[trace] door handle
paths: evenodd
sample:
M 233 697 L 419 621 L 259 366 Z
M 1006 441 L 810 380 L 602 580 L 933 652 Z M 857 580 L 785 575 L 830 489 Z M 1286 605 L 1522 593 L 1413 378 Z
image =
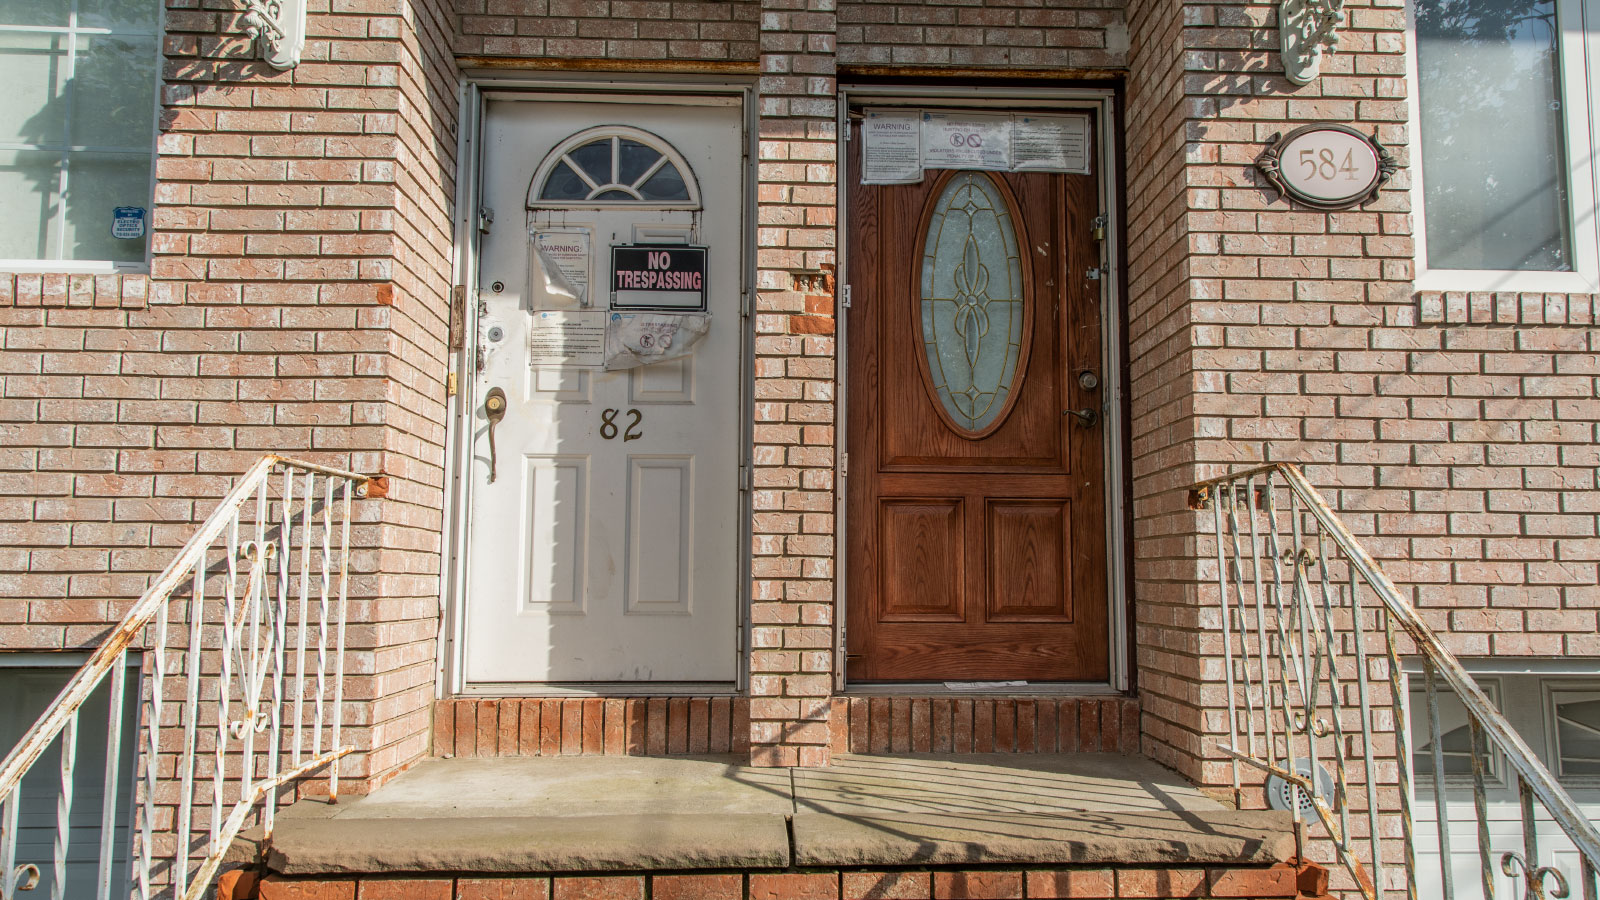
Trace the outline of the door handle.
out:
M 1073 416 L 1082 427 L 1089 428 L 1095 426 L 1099 420 L 1099 411 L 1092 407 L 1086 407 L 1082 409 L 1068 409 L 1062 414 Z
M 495 428 L 505 416 L 507 405 L 506 393 L 499 387 L 494 387 L 487 393 L 484 405 L 484 412 L 488 422 L 488 436 L 490 455 L 490 470 L 488 483 L 492 483 L 496 480 L 497 456 L 495 437 Z

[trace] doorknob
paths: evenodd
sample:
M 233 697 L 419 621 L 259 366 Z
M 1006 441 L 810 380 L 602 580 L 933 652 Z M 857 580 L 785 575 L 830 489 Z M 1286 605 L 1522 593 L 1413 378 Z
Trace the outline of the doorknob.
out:
M 1063 415 L 1072 415 L 1084 428 L 1092 427 L 1099 421 L 1099 413 L 1094 407 L 1086 407 L 1082 409 L 1071 409 L 1064 411 Z
M 499 386 L 490 390 L 486 396 L 484 407 L 485 416 L 488 420 L 488 435 L 490 455 L 490 470 L 488 483 L 493 483 L 496 479 L 497 457 L 495 438 L 495 429 L 506 413 L 507 403 L 505 392 Z

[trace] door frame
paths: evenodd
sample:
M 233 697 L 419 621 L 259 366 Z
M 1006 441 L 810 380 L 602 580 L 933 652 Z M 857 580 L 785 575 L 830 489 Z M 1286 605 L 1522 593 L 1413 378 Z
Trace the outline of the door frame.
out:
M 1095 160 L 1100 206 L 1107 219 L 1105 240 L 1101 242 L 1102 363 L 1105 376 L 1107 410 L 1102 431 L 1105 487 L 1109 681 L 1045 685 L 1005 689 L 1003 694 L 1056 694 L 1128 691 L 1131 681 L 1127 591 L 1131 519 L 1127 486 L 1126 395 L 1123 294 L 1122 219 L 1117 91 L 1110 87 L 1068 87 L 1050 88 L 984 87 L 948 83 L 907 85 L 841 84 L 838 107 L 837 275 L 839 285 L 849 285 L 848 193 L 844 179 L 856 176 L 849 169 L 849 126 L 851 105 L 1003 110 L 1018 108 L 1086 111 L 1095 115 L 1098 129 Z M 852 688 L 846 677 L 846 624 L 848 620 L 848 504 L 849 340 L 848 317 L 840 310 L 836 325 L 836 346 L 835 573 L 835 628 L 834 683 L 837 692 L 926 696 L 948 692 L 942 683 L 870 684 Z M 983 695 L 983 691 L 962 690 L 961 696 Z
M 452 287 L 447 373 L 458 389 L 447 396 L 439 615 L 435 660 L 435 697 L 736 695 L 748 684 L 751 581 L 751 465 L 754 419 L 754 341 L 752 307 L 754 296 L 757 151 L 755 79 L 649 76 L 610 73 L 582 79 L 567 73 L 514 73 L 471 69 L 463 74 L 459 97 L 456 192 L 454 197 Z M 739 233 L 740 287 L 740 350 L 738 452 L 738 515 L 742 526 L 736 529 L 735 681 L 711 683 L 648 682 L 635 684 L 468 684 L 465 675 L 465 629 L 474 435 L 472 414 L 478 407 L 474 374 L 479 306 L 477 290 L 482 173 L 486 164 L 480 142 L 488 100 L 523 97 L 533 101 L 542 96 L 571 102 L 575 94 L 595 102 L 669 103 L 697 97 L 731 99 L 738 103 L 744 138 L 741 145 L 744 182 Z M 520 207 L 495 221 L 496 226 L 522 228 Z

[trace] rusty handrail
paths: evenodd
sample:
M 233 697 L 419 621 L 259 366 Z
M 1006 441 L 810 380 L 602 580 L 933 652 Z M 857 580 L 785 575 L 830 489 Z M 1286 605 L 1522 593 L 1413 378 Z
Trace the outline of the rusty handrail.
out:
M 215 765 L 211 775 L 211 855 L 220 859 L 228 837 L 274 787 L 331 764 L 330 795 L 337 791 L 337 761 L 352 750 L 340 745 L 345 620 L 351 497 L 365 495 L 369 476 L 272 454 L 254 462 L 0 763 L 0 895 L 9 898 L 39 882 L 39 864 L 16 864 L 21 784 L 25 775 L 59 738 L 61 742 L 61 780 L 57 806 L 53 896 L 59 900 L 64 889 L 70 830 L 65 825 L 71 808 L 79 713 L 90 696 L 111 676 L 111 696 L 99 862 L 99 899 L 111 897 L 112 848 L 127 657 L 137 637 L 153 626 L 156 630 L 144 763 L 145 815 L 140 831 L 139 895 L 151 897 L 153 794 L 158 778 L 153 754 L 164 752 L 158 738 L 165 687 L 169 601 L 185 580 L 192 579 L 192 594 L 183 609 L 188 642 L 183 652 L 187 700 L 181 719 L 184 748 L 178 776 L 183 782 L 176 829 L 178 853 L 170 870 L 176 900 L 197 900 L 210 886 L 205 880 L 189 881 L 188 843 L 195 812 L 202 643 L 205 639 L 207 562 L 220 538 L 226 570 L 223 595 L 212 599 L 226 602 L 220 629 L 221 684 L 217 698 Z M 233 743 L 244 756 L 239 802 L 223 825 L 224 757 Z M 312 760 L 302 764 L 308 636 L 315 633 Z M 288 648 L 289 590 L 299 549 L 297 648 Z M 283 473 L 276 542 L 267 539 L 270 481 Z M 252 761 L 256 733 L 267 733 L 268 771 L 257 784 Z M 333 671 L 330 750 L 320 750 L 330 665 Z M 240 540 L 241 511 L 254 498 L 256 540 Z M 334 584 L 334 500 L 342 492 L 337 589 Z M 285 734 L 293 734 L 291 769 L 277 772 L 279 743 Z M 311 596 L 313 535 L 319 535 L 320 589 Z M 243 722 L 231 718 L 228 704 L 235 693 L 244 701 Z M 282 706 L 293 701 L 293 722 L 285 727 Z M 290 652 L 294 663 L 292 692 L 285 687 Z M 211 874 L 216 867 L 208 857 L 197 874 Z M 238 595 L 242 564 L 247 564 L 244 595 Z M 297 524 L 303 547 L 288 546 Z M 330 634 L 337 635 L 333 661 L 328 661 Z M 320 624 L 312 628 L 309 612 L 320 611 Z M 272 570 L 279 543 L 287 551 Z M 269 803 L 263 812 L 270 827 L 272 811 Z M 296 487 L 303 489 L 296 510 Z
M 1325 828 L 1361 894 L 1374 899 L 1385 893 L 1378 800 L 1371 737 L 1380 711 L 1369 685 L 1367 638 L 1382 635 L 1387 662 L 1400 780 L 1400 814 L 1406 840 L 1406 883 L 1412 898 L 1417 896 L 1408 727 L 1402 694 L 1394 623 L 1416 643 L 1427 680 L 1432 747 L 1435 813 L 1439 820 L 1443 896 L 1454 897 L 1435 676 L 1440 675 L 1462 704 L 1473 732 L 1474 800 L 1479 822 L 1479 853 L 1486 898 L 1494 895 L 1486 812 L 1488 743 L 1492 743 L 1515 772 L 1523 804 L 1524 848 L 1502 855 L 1499 868 L 1505 875 L 1524 878 L 1528 897 L 1543 896 L 1546 878 L 1557 883 L 1556 896 L 1565 896 L 1565 877 L 1557 868 L 1539 865 L 1533 801 L 1537 798 L 1579 851 L 1586 898 L 1594 898 L 1600 881 L 1600 833 L 1565 791 L 1297 466 L 1274 462 L 1197 482 L 1189 491 L 1190 508 L 1212 510 L 1230 744 L 1221 749 L 1232 763 L 1234 791 L 1240 790 L 1240 762 L 1276 777 L 1308 804 Z M 1365 770 L 1370 860 L 1359 860 L 1350 825 L 1348 761 L 1359 757 Z M 1376 633 L 1363 617 L 1356 577 L 1379 599 Z M 1342 557 L 1350 568 L 1348 608 L 1343 584 L 1330 577 L 1328 562 Z M 1318 782 L 1319 754 L 1336 766 L 1336 784 Z M 1360 721 L 1359 744 L 1346 743 L 1350 721 Z M 1334 609 L 1349 609 L 1350 623 L 1342 625 Z M 1303 751 L 1308 768 L 1301 772 L 1295 755 Z M 1277 478 L 1288 491 L 1280 507 Z M 1354 641 L 1341 639 L 1343 629 L 1354 629 Z M 1343 694 L 1356 687 L 1354 706 Z
M 1433 663 L 1471 715 L 1477 718 L 1490 738 L 1591 863 L 1600 868 L 1600 831 L 1578 808 L 1576 804 L 1488 698 L 1481 688 L 1410 604 L 1297 466 L 1285 463 L 1276 467 L 1370 586 L 1396 620 L 1412 638 L 1421 653 Z

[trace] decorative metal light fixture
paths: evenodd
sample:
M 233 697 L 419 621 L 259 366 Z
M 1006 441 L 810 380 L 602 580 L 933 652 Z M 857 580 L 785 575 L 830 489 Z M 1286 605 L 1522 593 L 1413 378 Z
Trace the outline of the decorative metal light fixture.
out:
M 276 69 L 287 70 L 299 64 L 305 41 L 306 21 L 306 0 L 244 0 L 247 8 L 244 21 L 245 32 L 255 42 L 259 57 Z
M 1281 55 L 1286 76 L 1296 84 L 1308 84 L 1319 74 L 1322 57 L 1337 48 L 1339 38 L 1338 29 L 1345 24 L 1346 18 L 1343 8 L 1344 0 L 1279 0 L 1279 24 L 1281 43 Z

